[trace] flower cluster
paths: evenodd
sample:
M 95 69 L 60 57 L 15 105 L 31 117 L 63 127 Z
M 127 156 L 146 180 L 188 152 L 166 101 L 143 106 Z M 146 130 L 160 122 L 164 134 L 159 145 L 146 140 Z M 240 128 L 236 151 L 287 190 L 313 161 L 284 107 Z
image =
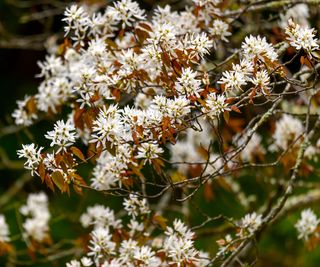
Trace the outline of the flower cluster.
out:
M 245 217 L 241 219 L 240 225 L 240 229 L 239 236 L 243 236 L 247 233 L 251 234 L 255 232 L 260 226 L 262 223 L 262 216 L 260 213 L 258 216 L 258 214 L 254 212 L 255 213 L 247 214 L 246 213 Z
M 209 94 L 206 100 L 206 106 L 202 108 L 202 110 L 209 118 L 214 119 L 216 118 L 225 111 L 229 111 L 231 109 L 228 107 L 228 103 L 226 98 L 225 95 L 217 95 L 216 93 L 213 93 Z
M 128 214 L 134 218 L 139 215 L 141 215 L 148 214 L 150 211 L 148 207 L 146 199 L 144 199 L 140 200 L 136 195 L 132 194 L 130 194 L 128 199 L 125 199 L 124 204 L 124 208 L 127 212 Z
M 67 122 L 61 121 L 57 121 L 54 127 L 54 131 L 50 131 L 44 136 L 48 139 L 52 141 L 50 145 L 50 146 L 54 146 L 55 145 L 59 146 L 58 152 L 61 150 L 66 150 L 66 148 L 70 146 L 76 141 L 76 137 L 75 128 L 71 121 L 69 119 Z
M 93 226 L 87 257 L 84 257 L 79 260 L 73 260 L 66 265 L 70 267 L 79 266 L 92 266 L 94 262 L 98 266 L 143 266 L 148 267 L 165 266 L 175 264 L 179 266 L 186 264 L 191 264 L 198 267 L 204 266 L 209 263 L 205 258 L 206 254 L 198 251 L 194 248 L 194 233 L 185 225 L 179 220 L 174 220 L 173 227 L 165 226 L 161 226 L 165 231 L 161 234 L 153 239 L 149 238 L 154 229 L 138 221 L 145 215 L 151 212 L 146 206 L 145 199 L 141 200 L 136 195 L 132 195 L 124 201 L 125 210 L 131 218 L 126 227 L 123 220 L 117 218 L 112 210 L 101 205 L 96 205 L 88 208 L 86 212 L 81 216 L 80 221 L 84 227 Z M 159 222 L 165 220 L 155 213 L 150 219 L 155 222 Z M 117 241 L 114 235 L 118 236 Z
M 24 238 L 28 241 L 39 243 L 48 243 L 50 239 L 49 230 L 49 221 L 51 216 L 48 207 L 48 198 L 46 194 L 42 192 L 36 193 L 28 195 L 27 203 L 20 208 L 20 213 L 27 217 L 23 224 L 24 234 Z
M 229 93 L 235 94 L 238 91 L 243 91 L 245 86 L 249 83 L 253 85 L 255 89 L 264 94 L 269 94 L 270 88 L 270 79 L 268 71 L 265 67 L 265 62 L 269 62 L 272 64 L 276 64 L 278 56 L 273 46 L 267 42 L 265 37 L 261 38 L 260 36 L 255 37 L 251 35 L 246 37 L 242 44 L 241 49 L 243 59 L 241 60 L 239 64 L 233 64 L 232 70 L 227 71 L 223 72 L 222 77 L 218 82 L 223 85 L 223 90 Z
M 9 228 L 6 222 L 4 215 L 0 214 L 0 243 L 6 243 L 10 241 L 9 232 Z
M 83 227 L 88 227 L 92 224 L 94 228 L 102 228 L 108 226 L 112 226 L 113 228 L 117 228 L 121 226 L 121 221 L 116 219 L 115 216 L 114 211 L 107 207 L 105 207 L 101 205 L 94 205 L 96 206 L 88 207 L 86 212 L 81 215 L 80 220 L 81 223 Z
M 25 168 L 29 170 L 31 170 L 32 175 L 37 170 L 38 166 L 41 161 L 42 157 L 41 156 L 41 152 L 43 148 L 44 147 L 36 148 L 38 147 L 34 144 L 27 144 L 22 146 L 22 149 L 17 151 L 19 158 L 26 158 L 26 162 L 24 164 Z
M 188 263 L 197 262 L 197 256 L 199 252 L 194 249 L 193 245 L 193 241 L 194 233 L 189 230 L 181 221 L 175 220 L 173 223 L 173 227 L 168 227 L 165 233 L 167 237 L 164 241 L 164 249 L 168 254 L 170 260 L 169 264 L 177 264 L 178 266 L 184 263 Z
M 320 221 L 315 214 L 311 209 L 306 209 L 301 212 L 301 217 L 297 222 L 295 225 L 296 228 L 298 232 L 298 238 L 303 240 L 306 241 L 310 238 L 311 235 L 316 234 L 316 232 L 318 225 Z
M 292 46 L 296 48 L 297 50 L 304 49 L 309 55 L 312 51 L 320 49 L 319 48 L 319 46 L 317 42 L 318 41 L 315 37 L 315 31 L 313 28 L 303 27 L 298 24 L 294 23 L 294 22 L 291 18 L 288 23 L 288 25 L 285 31 L 287 35 L 288 40 Z
M 25 96 L 24 100 L 18 100 L 17 103 L 18 106 L 17 109 L 13 112 L 12 116 L 15 120 L 15 123 L 18 125 L 22 125 L 29 126 L 33 124 L 34 120 L 35 120 L 39 117 L 37 115 L 33 110 L 33 105 L 34 99 L 28 96 Z
M 288 149 L 291 145 L 298 141 L 302 136 L 304 129 L 304 128 L 301 121 L 300 120 L 289 115 L 285 114 L 277 121 L 275 127 L 275 131 L 273 135 L 274 141 L 275 139 L 274 144 L 276 147 L 276 149 L 280 149 L 284 150 Z

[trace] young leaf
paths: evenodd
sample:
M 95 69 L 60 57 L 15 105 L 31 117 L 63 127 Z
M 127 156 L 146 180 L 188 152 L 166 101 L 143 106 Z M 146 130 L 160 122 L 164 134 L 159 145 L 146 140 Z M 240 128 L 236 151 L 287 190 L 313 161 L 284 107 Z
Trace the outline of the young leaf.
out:
M 167 223 L 166 225 L 167 219 L 166 220 L 163 216 L 155 214 L 152 218 L 153 222 L 157 224 L 164 230 L 167 228 Z
M 81 151 L 81 150 L 74 146 L 73 145 L 70 149 L 73 154 L 78 157 L 81 161 L 86 162 L 86 160 L 82 152 Z
M 43 163 L 41 162 L 38 167 L 38 172 L 42 182 L 44 182 L 46 173 L 45 171 L 45 167 Z
M 56 186 L 60 189 L 61 192 L 64 192 L 65 190 L 65 182 L 63 177 L 60 171 L 56 171 L 51 174 L 52 180 Z

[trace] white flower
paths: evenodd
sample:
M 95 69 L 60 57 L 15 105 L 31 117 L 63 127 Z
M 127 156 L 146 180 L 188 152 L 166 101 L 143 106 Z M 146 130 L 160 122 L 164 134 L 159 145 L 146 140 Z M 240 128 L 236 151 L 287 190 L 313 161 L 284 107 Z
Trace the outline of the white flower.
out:
M 81 265 L 79 261 L 75 260 L 71 260 L 70 262 L 66 263 L 66 267 L 81 267 Z
M 304 49 L 307 53 L 311 53 L 312 51 L 320 49 L 319 48 L 319 46 L 317 42 L 318 41 L 315 37 L 315 33 L 316 33 L 315 29 L 306 27 L 302 27 L 298 24 L 294 23 L 292 19 L 289 19 L 288 24 L 288 25 L 285 30 L 285 34 L 286 33 L 288 37 L 287 38 L 291 45 L 297 49 L 297 50 Z
M 194 233 L 190 230 L 188 228 L 181 220 L 177 219 L 175 219 L 173 223 L 173 228 L 169 227 L 168 226 L 165 233 L 167 236 L 171 236 L 176 235 L 179 237 L 186 239 L 193 239 L 194 235 Z
M 114 260 L 113 258 L 110 262 L 106 261 L 100 266 L 102 267 L 121 267 L 126 266 L 128 265 L 124 265 L 124 263 L 119 259 L 114 258 Z
M 224 71 L 222 75 L 223 75 L 221 79 L 217 82 L 224 85 L 224 91 L 227 93 L 231 91 L 233 94 L 234 92 L 235 91 L 242 90 L 242 88 L 241 87 L 247 84 L 247 77 L 246 77 L 244 72 L 243 71 L 233 70 L 231 71 Z
M 89 227 L 90 225 L 94 225 L 95 229 L 98 228 L 104 228 L 112 226 L 113 228 L 117 228 L 121 226 L 121 222 L 120 220 L 116 220 L 114 213 L 115 212 L 107 207 L 105 207 L 97 204 L 97 205 L 92 206 L 87 208 L 87 211 L 81 215 L 80 220 L 81 223 L 83 227 Z
M 114 37 L 114 32 L 117 28 L 116 27 L 117 23 L 117 19 L 111 11 L 110 13 L 110 7 L 108 7 L 104 13 L 96 12 L 98 13 L 93 13 L 88 22 L 89 29 L 88 35 L 92 36 L 94 38 L 98 36 L 109 37 Z
M 193 2 L 197 5 L 201 7 L 204 6 L 209 5 L 213 4 L 211 5 L 216 5 L 220 3 L 222 1 L 220 0 L 193 0 Z
M 64 70 L 61 58 L 53 55 L 51 55 L 46 57 L 44 62 L 39 61 L 37 63 L 41 70 L 41 73 L 36 76 L 38 77 L 43 77 L 48 78 L 52 76 L 56 76 L 56 75 Z
M 117 21 L 121 21 L 122 23 L 122 27 L 128 26 L 132 26 L 134 21 L 139 20 L 144 20 L 145 18 L 144 10 L 140 9 L 138 3 L 130 0 L 122 0 L 114 3 L 114 7 L 110 7 L 107 11 L 109 15 L 113 16 Z
M 30 126 L 38 117 L 36 113 L 33 112 L 28 110 L 27 105 L 28 102 L 31 101 L 31 97 L 25 96 L 24 100 L 18 100 L 17 102 L 18 108 L 16 108 L 12 114 L 12 116 L 15 120 L 15 124 L 18 125 Z
M 42 242 L 48 237 L 49 231 L 49 220 L 51 216 L 48 207 L 48 199 L 46 194 L 42 192 L 28 195 L 27 204 L 22 206 L 20 209 L 20 213 L 25 216 L 29 216 L 23 224 L 23 228 L 25 232 L 23 234 L 24 238 L 29 238 L 33 239 L 38 242 Z
M 34 95 L 37 101 L 37 106 L 39 110 L 46 112 L 50 109 L 51 111 L 55 113 L 57 112 L 56 108 L 62 101 L 65 96 L 61 94 L 60 95 L 61 89 L 61 88 L 58 83 L 61 82 L 61 79 L 51 79 L 50 82 L 45 82 L 41 83 L 38 89 L 38 94 Z
M 187 50 L 192 50 L 194 51 L 188 54 L 189 58 L 191 58 L 195 55 L 199 55 L 201 58 L 206 54 L 208 54 L 213 44 L 213 41 L 208 38 L 207 34 L 203 32 L 204 33 L 198 34 L 199 33 L 186 34 L 186 35 L 183 41 L 183 45 L 186 52 L 187 54 Z
M 120 113 L 117 105 L 110 105 L 107 109 L 104 105 L 100 111 L 98 117 L 93 122 L 93 129 L 92 129 L 94 133 L 90 142 L 97 142 L 101 144 L 105 147 L 107 141 L 114 143 L 118 143 L 121 135 L 123 138 L 123 133 L 124 129 L 120 119 Z
M 129 198 L 125 199 L 123 203 L 124 207 L 124 208 L 128 213 L 128 214 L 134 218 L 139 215 L 144 215 L 150 213 L 150 210 L 147 203 L 147 201 L 144 197 L 141 201 L 135 194 L 131 194 L 130 193 Z
M 161 262 L 159 258 L 155 256 L 155 253 L 150 247 L 146 246 L 142 246 L 135 250 L 134 257 L 137 261 L 138 260 L 142 267 L 156 267 L 161 265 Z
M 262 215 L 259 214 L 259 215 L 254 212 L 250 214 L 246 214 L 245 217 L 241 219 L 240 226 L 241 230 L 239 234 L 241 236 L 243 236 L 244 232 L 242 231 L 245 230 L 249 232 L 251 234 L 253 233 L 258 229 L 262 222 Z
M 279 148 L 283 150 L 285 150 L 289 147 L 292 142 L 296 141 L 299 136 L 300 138 L 304 130 L 304 128 L 301 121 L 298 119 L 290 115 L 284 114 L 281 118 L 281 119 L 276 122 L 275 129 L 276 127 L 273 137 L 275 140 L 275 145 Z
M 209 30 L 209 33 L 215 37 L 217 37 L 224 41 L 228 42 L 228 40 L 226 37 L 230 36 L 231 34 L 228 30 L 229 26 L 227 23 L 219 19 L 217 19 L 213 21 L 213 25 L 212 26 Z
M 142 66 L 143 68 L 143 57 L 140 55 L 136 53 L 135 53 L 133 49 L 129 49 L 122 51 L 119 55 L 119 61 L 122 65 L 122 66 L 121 70 L 124 71 L 123 75 L 129 75 L 134 71 L 140 69 Z
M 301 212 L 301 217 L 295 225 L 299 235 L 298 234 L 298 239 L 302 239 L 306 241 L 309 239 L 310 235 L 314 234 L 314 233 L 317 228 L 320 221 L 315 214 L 311 209 L 306 209 Z
M 153 30 L 154 31 L 150 33 L 150 38 L 147 39 L 147 43 L 148 42 L 152 44 L 156 47 L 160 44 L 165 49 L 169 51 L 172 51 L 176 46 L 177 40 L 176 36 L 175 36 L 177 32 L 176 27 L 169 23 L 156 23 L 154 26 Z
M 219 95 L 218 95 L 214 93 L 210 93 L 207 98 L 205 102 L 206 103 L 206 107 L 204 107 L 203 106 L 202 111 L 207 114 L 205 115 L 213 119 L 217 117 L 220 114 L 227 110 L 229 110 L 228 105 L 227 101 L 226 103 L 226 98 L 223 94 Z
M 176 88 L 176 89 L 180 94 L 188 96 L 193 95 L 197 96 L 197 97 L 201 96 L 199 94 L 202 90 L 201 86 L 201 82 L 200 80 L 196 78 L 197 74 L 195 71 L 194 71 L 189 67 L 190 68 L 183 69 L 182 72 L 181 77 L 178 78 L 176 84 L 175 82 Z
M 232 63 L 232 70 L 236 72 L 240 72 L 244 74 L 246 76 L 252 75 L 252 74 L 254 70 L 253 62 L 251 60 L 245 59 L 241 59 L 239 64 L 236 64 Z
M 0 243 L 8 242 L 10 241 L 9 234 L 9 228 L 6 222 L 4 215 L 0 214 Z
M 89 247 L 90 251 L 87 255 L 92 256 L 96 259 L 99 259 L 103 257 L 103 255 L 108 254 L 106 255 L 115 254 L 115 249 L 116 245 L 111 239 L 112 237 L 109 231 L 109 228 L 99 228 L 95 230 L 91 233 L 92 240 L 91 238 L 90 242 L 90 246 Z
M 142 232 L 144 228 L 144 224 L 143 223 L 139 223 L 137 220 L 131 219 L 129 225 L 128 223 L 128 227 L 130 230 L 129 235 L 132 236 L 134 236 L 135 233 L 140 233 Z
M 164 250 L 167 254 L 170 259 L 170 264 L 175 263 L 179 266 L 182 262 L 187 261 L 192 261 L 196 262 L 198 261 L 197 257 L 198 251 L 194 248 L 192 240 L 195 234 L 187 228 L 181 221 L 176 219 L 173 224 L 173 228 L 167 227 L 166 233 L 167 237 L 164 242 Z
M 43 147 L 37 148 L 37 147 L 34 143 L 30 144 L 22 145 L 22 149 L 18 150 L 17 153 L 20 159 L 21 157 L 25 158 L 28 160 L 24 163 L 24 167 L 27 169 L 31 170 L 31 174 L 33 175 L 42 159 L 41 154 Z
M 155 9 L 152 19 L 153 22 L 160 23 L 171 23 L 177 19 L 178 19 L 178 14 L 176 11 L 172 11 L 170 5 L 165 5 L 164 7 L 158 6 Z
M 138 147 L 138 153 L 136 157 L 137 159 L 142 158 L 140 159 L 145 159 L 144 162 L 144 163 L 149 162 L 147 163 L 151 163 L 151 160 L 154 159 L 158 158 L 160 154 L 161 154 L 164 152 L 163 150 L 158 144 L 154 143 L 142 143 L 141 146 Z
M 254 77 L 249 80 L 264 94 L 268 94 L 271 88 L 270 87 L 270 77 L 267 71 L 266 70 L 262 70 L 256 72 Z
M 54 130 L 52 131 L 47 132 L 45 136 L 47 139 L 52 140 L 50 146 L 58 145 L 59 147 L 58 152 L 61 150 L 66 150 L 66 148 L 70 146 L 74 143 L 75 143 L 77 136 L 74 125 L 73 124 L 70 119 L 65 122 L 62 120 L 59 121 L 58 120 L 54 126 Z
M 88 267 L 92 265 L 93 263 L 91 259 L 87 257 L 82 257 L 80 261 L 81 261 L 81 262 L 84 267 Z
M 242 44 L 242 46 L 243 56 L 248 60 L 252 60 L 257 57 L 259 59 L 264 61 L 264 57 L 270 60 L 271 61 L 276 61 L 278 57 L 278 56 L 275 50 L 272 45 L 267 42 L 265 37 L 261 38 L 260 36 L 255 37 L 251 35 L 247 36 Z
M 65 28 L 65 35 L 66 35 L 72 30 L 79 32 L 84 32 L 88 26 L 89 18 L 87 13 L 82 6 L 78 6 L 74 4 L 69 7 L 67 7 L 64 13 L 65 18 L 62 19 L 68 24 Z
M 193 241 L 187 239 L 179 238 L 178 238 L 174 236 L 170 236 L 165 240 L 164 247 L 165 252 L 166 251 L 167 255 L 169 258 L 169 263 L 172 264 L 176 264 L 179 266 L 182 262 L 189 261 L 187 262 L 193 261 L 197 262 L 197 256 L 198 252 L 194 249 L 193 242 Z
M 122 155 L 119 151 L 121 146 L 118 147 L 118 151 L 117 156 L 112 156 L 109 152 L 105 151 L 101 154 L 97 161 L 97 163 L 93 170 L 93 178 L 91 179 L 92 183 L 91 184 L 95 189 L 100 190 L 107 190 L 114 186 L 118 183 L 120 183 L 120 179 L 122 174 L 124 173 L 127 168 L 127 164 L 128 159 Z M 131 154 L 130 150 L 126 150 L 126 155 L 129 159 Z
M 173 119 L 177 121 L 177 122 L 181 122 L 181 120 L 180 119 L 190 113 L 190 101 L 184 96 L 179 96 L 179 97 L 172 99 L 168 99 L 170 100 L 166 101 L 166 109 L 167 110 L 163 111 L 164 115 L 168 116 L 168 117 Z
M 135 252 L 138 246 L 138 242 L 134 240 L 130 239 L 126 240 L 124 240 L 122 241 L 119 249 L 120 255 L 121 260 L 122 260 L 125 262 L 132 261 L 134 257 Z

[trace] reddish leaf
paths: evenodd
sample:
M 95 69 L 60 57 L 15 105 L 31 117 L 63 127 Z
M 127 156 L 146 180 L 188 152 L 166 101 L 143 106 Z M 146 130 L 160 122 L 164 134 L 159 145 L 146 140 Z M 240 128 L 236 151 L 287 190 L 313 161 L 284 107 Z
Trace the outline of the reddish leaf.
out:
M 162 121 L 162 129 L 163 131 L 167 129 L 167 127 L 168 129 L 171 123 L 170 118 L 168 117 L 164 117 Z
M 73 179 L 75 184 L 80 185 L 86 185 L 86 183 L 84 179 L 79 175 L 75 173 L 71 173 L 69 174 Z
M 73 188 L 76 193 L 80 195 L 83 195 L 83 192 L 82 187 L 81 187 L 77 185 L 73 184 Z
M 143 22 L 139 22 L 138 27 L 140 27 L 144 29 L 149 32 L 153 31 L 152 30 L 151 26 L 147 23 Z
M 63 161 L 67 164 L 65 165 L 72 167 L 74 163 L 74 160 L 71 154 L 69 153 L 64 153 L 63 157 Z
M 36 113 L 37 109 L 36 102 L 34 97 L 32 97 L 27 101 L 26 106 L 26 108 L 29 114 L 30 113 Z
M 60 171 L 56 171 L 51 174 L 52 180 L 56 186 L 60 189 L 61 192 L 65 192 L 66 191 L 65 184 L 66 184 L 64 180 L 63 176 Z
M 206 182 L 208 183 L 205 183 L 204 188 L 204 197 L 207 202 L 211 201 L 212 199 L 213 201 L 214 195 L 214 194 L 210 183 Z
M 115 156 L 116 152 L 115 147 L 114 145 L 113 147 L 111 142 L 106 142 L 106 143 L 105 147 L 110 154 L 114 156 Z M 97 151 L 98 151 L 99 155 L 102 151 L 99 152 L 99 150 L 100 146 Z
M 228 111 L 224 111 L 223 116 L 226 123 L 228 124 L 230 116 L 230 115 Z
M 236 112 L 238 113 L 242 113 L 241 112 L 238 108 L 239 107 L 237 107 L 233 105 L 232 107 L 231 105 L 231 109 Z
M 46 173 L 45 171 L 45 167 L 43 163 L 41 162 L 38 167 L 38 172 L 42 182 L 44 182 Z
M 50 188 L 53 192 L 55 191 L 54 186 L 54 185 L 49 174 L 46 174 L 45 177 L 45 182 L 48 188 Z
M 153 167 L 160 176 L 162 172 L 162 169 L 163 168 L 160 168 L 164 166 L 164 162 L 160 159 L 153 159 L 152 162 Z
M 124 178 L 126 179 L 121 179 L 122 184 L 128 189 L 130 189 L 132 187 L 133 183 L 133 179 L 131 178 Z
M 163 216 L 155 214 L 152 218 L 153 222 L 160 226 L 164 231 L 167 227 L 167 223 L 166 225 L 167 219 L 166 220 Z
M 138 145 L 139 144 L 139 140 L 137 134 L 137 132 L 136 131 L 132 131 L 132 137 L 135 144 Z
M 57 165 L 61 165 L 60 164 L 63 159 L 62 155 L 60 153 L 55 156 L 55 161 Z
M 81 150 L 74 146 L 73 145 L 70 149 L 73 154 L 78 157 L 81 161 L 86 162 L 86 160 L 82 152 L 81 151 Z
M 77 109 L 76 109 L 74 114 L 73 119 L 76 129 L 77 128 L 83 129 L 83 123 L 81 119 L 83 114 L 85 111 L 85 109 L 81 109 L 79 108 Z
M 170 57 L 168 53 L 165 52 L 161 54 L 162 60 L 165 65 L 169 67 L 170 65 L 171 67 L 170 61 Z

